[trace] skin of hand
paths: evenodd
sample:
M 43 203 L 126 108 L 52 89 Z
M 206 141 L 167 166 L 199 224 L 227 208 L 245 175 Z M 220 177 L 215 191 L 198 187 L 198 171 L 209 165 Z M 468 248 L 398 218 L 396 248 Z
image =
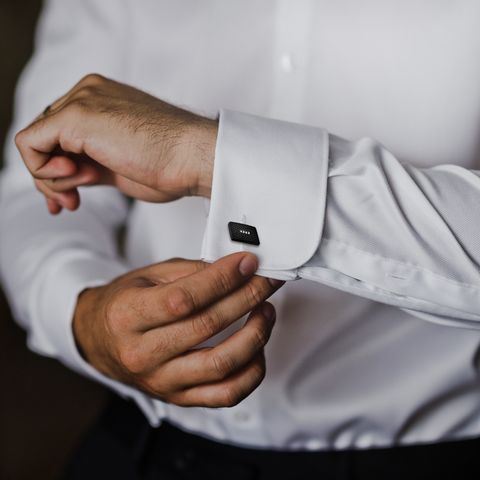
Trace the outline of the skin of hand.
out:
M 69 92 L 54 103 L 27 128 L 18 133 L 15 140 L 27 167 L 34 178 L 37 188 L 46 196 L 49 210 L 53 215 L 59 213 L 63 207 L 73 211 L 80 205 L 77 186 L 99 184 L 115 185 L 126 194 L 138 199 L 153 202 L 168 202 L 184 196 L 199 196 L 210 197 L 218 122 L 192 113 L 164 102 L 139 90 L 92 73 L 85 77 Z
M 99 371 L 113 378 L 136 387 L 152 397 L 182 406 L 227 407 L 235 405 L 251 393 L 263 380 L 265 373 L 264 347 L 270 336 L 275 320 L 275 310 L 271 304 L 264 301 L 284 283 L 253 275 L 258 266 L 255 256 L 246 252 L 240 252 L 222 258 L 212 264 L 196 261 L 174 259 L 131 272 L 116 279 L 107 285 L 85 290 L 79 297 L 74 316 L 73 328 L 78 346 L 85 359 Z M 223 330 L 250 311 L 250 317 L 241 329 L 213 348 L 195 348 L 201 343 Z

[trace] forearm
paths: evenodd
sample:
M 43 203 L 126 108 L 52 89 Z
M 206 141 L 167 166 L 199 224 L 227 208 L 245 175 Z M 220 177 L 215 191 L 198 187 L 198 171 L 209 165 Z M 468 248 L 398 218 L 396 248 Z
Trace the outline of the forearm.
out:
M 351 143 L 330 135 L 330 165 L 324 229 L 319 247 L 312 259 L 301 269 L 301 276 L 379 301 L 408 309 L 416 315 L 435 322 L 479 328 L 480 296 L 480 252 L 477 246 L 478 242 L 480 214 L 477 206 L 480 195 L 480 180 L 476 173 L 454 165 L 443 166 L 427 169 L 419 169 L 407 164 L 400 164 L 385 147 L 369 139 Z

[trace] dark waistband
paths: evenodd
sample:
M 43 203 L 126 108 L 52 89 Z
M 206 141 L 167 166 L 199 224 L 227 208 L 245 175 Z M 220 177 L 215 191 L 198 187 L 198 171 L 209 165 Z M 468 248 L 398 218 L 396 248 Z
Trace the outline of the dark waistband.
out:
M 179 480 L 282 480 L 302 479 L 375 480 L 403 480 L 457 478 L 464 480 L 480 478 L 480 439 L 411 446 L 364 450 L 326 451 L 283 451 L 246 448 L 229 445 L 186 432 L 165 421 L 159 428 L 151 427 L 136 406 L 115 396 L 99 423 L 108 434 L 122 444 L 125 452 L 130 452 L 141 474 L 138 478 L 152 478 Z

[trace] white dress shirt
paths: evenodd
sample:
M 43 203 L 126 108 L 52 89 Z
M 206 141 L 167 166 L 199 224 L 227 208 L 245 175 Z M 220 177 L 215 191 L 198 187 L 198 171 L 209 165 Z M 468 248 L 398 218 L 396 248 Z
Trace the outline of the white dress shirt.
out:
M 2 280 L 16 318 L 28 331 L 29 346 L 135 400 L 154 426 L 166 419 L 190 431 L 232 444 L 285 449 L 349 449 L 433 442 L 474 437 L 480 435 L 480 399 L 479 364 L 480 276 L 479 265 L 480 181 L 477 175 L 480 145 L 480 3 L 476 0 L 360 0 L 199 1 L 191 0 L 49 0 L 38 29 L 36 52 L 21 78 L 17 92 L 15 121 L 6 146 L 7 165 L 0 183 L 0 263 Z M 131 269 L 174 257 L 214 259 L 245 248 L 259 256 L 261 274 L 292 280 L 273 297 L 278 319 L 266 351 L 267 375 L 261 386 L 238 406 L 228 409 L 183 408 L 153 400 L 132 388 L 101 375 L 82 360 L 75 347 L 70 323 L 77 296 L 83 289 L 102 284 Z M 124 198 L 111 187 L 92 187 L 81 190 L 82 207 L 51 218 L 14 145 L 12 135 L 87 74 L 95 72 L 138 87 L 168 101 L 211 116 L 221 109 L 212 194 L 206 223 L 203 199 L 189 198 L 163 205 L 135 202 L 130 211 Z M 261 245 L 253 246 L 230 241 L 227 224 L 232 221 L 256 226 Z M 126 260 L 117 255 L 116 231 L 127 220 Z M 206 344 L 215 344 L 241 326 L 239 322 Z

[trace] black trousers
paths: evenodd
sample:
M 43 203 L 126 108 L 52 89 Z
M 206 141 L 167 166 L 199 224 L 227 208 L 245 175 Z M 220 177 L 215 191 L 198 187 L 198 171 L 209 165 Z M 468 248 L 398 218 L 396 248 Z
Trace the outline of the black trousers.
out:
M 152 479 L 171 480 L 329 480 L 422 480 L 431 479 L 480 480 L 480 439 L 384 449 L 338 451 L 326 452 L 287 452 L 238 448 L 205 439 L 185 432 L 167 423 L 156 429 L 150 427 L 143 415 L 134 404 L 113 396 L 109 406 L 101 418 L 83 441 L 73 458 L 65 475 L 64 480 L 148 480 Z

